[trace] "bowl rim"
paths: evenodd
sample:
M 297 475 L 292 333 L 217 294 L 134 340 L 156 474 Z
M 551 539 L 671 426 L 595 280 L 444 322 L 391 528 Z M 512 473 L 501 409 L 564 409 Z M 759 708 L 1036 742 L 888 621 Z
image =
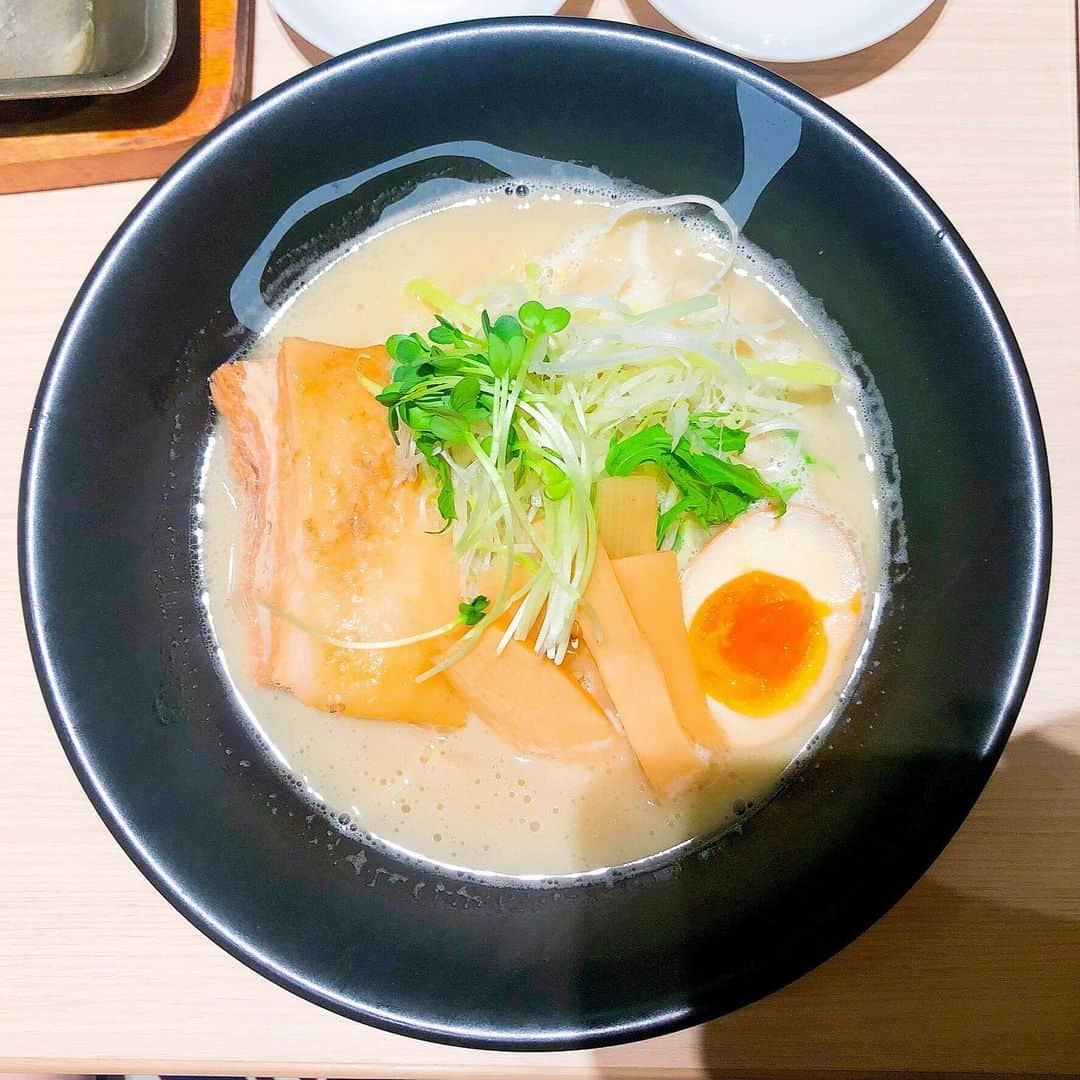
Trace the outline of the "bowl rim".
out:
M 587 1049 L 662 1035 L 716 1018 L 710 995 L 696 996 L 675 1013 L 653 1013 L 610 1025 L 567 1031 L 526 1032 L 450 1029 L 420 1022 L 348 1000 L 271 962 L 186 894 L 182 883 L 172 878 L 121 815 L 76 736 L 60 699 L 36 587 L 34 512 L 48 417 L 58 378 L 109 268 L 123 256 L 126 246 L 182 181 L 199 171 L 223 145 L 269 113 L 351 68 L 361 68 L 370 60 L 484 35 L 527 40 L 579 35 L 606 43 L 645 42 L 648 47 L 715 65 L 823 123 L 853 151 L 868 158 L 913 207 L 937 227 L 939 239 L 951 245 L 1007 361 L 1006 374 L 1021 405 L 1017 415 L 1036 482 L 1030 489 L 1036 532 L 1032 539 L 1031 585 L 1019 626 L 1018 647 L 1003 704 L 993 718 L 969 799 L 925 834 L 905 864 L 905 872 L 884 883 L 860 918 L 818 942 L 785 968 L 749 979 L 730 1008 L 738 1008 L 779 989 L 845 947 L 888 911 L 922 876 L 943 850 L 976 802 L 1011 733 L 1032 674 L 1045 619 L 1051 567 L 1052 523 L 1048 454 L 1032 385 L 1017 341 L 1001 305 L 976 258 L 935 202 L 890 154 L 836 110 L 793 83 L 747 59 L 707 45 L 653 29 L 589 19 L 529 16 L 475 20 L 415 31 L 348 52 L 293 77 L 247 105 L 188 151 L 136 204 L 93 265 L 67 313 L 44 370 L 29 424 L 20 479 L 18 523 L 18 564 L 24 621 L 36 674 L 59 741 L 93 807 L 136 867 L 178 912 L 226 952 L 277 985 L 335 1013 L 387 1031 L 444 1044 L 477 1049 L 532 1051 Z

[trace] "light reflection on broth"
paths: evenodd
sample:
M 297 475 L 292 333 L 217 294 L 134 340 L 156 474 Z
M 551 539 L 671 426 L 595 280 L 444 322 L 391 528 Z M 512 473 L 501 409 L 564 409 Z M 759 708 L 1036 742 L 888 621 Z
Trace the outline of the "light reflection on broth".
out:
M 471 870 L 547 876 L 621 865 L 654 854 L 725 825 L 768 795 L 785 769 L 829 714 L 861 647 L 857 639 L 832 690 L 793 727 L 762 745 L 732 746 L 716 756 L 700 789 L 662 804 L 656 802 L 626 742 L 608 758 L 592 765 L 521 757 L 474 717 L 460 730 L 444 734 L 419 726 L 358 719 L 309 708 L 284 691 L 255 685 L 247 671 L 243 633 L 229 592 L 242 518 L 230 493 L 225 450 L 228 433 L 220 427 L 209 453 L 203 493 L 202 552 L 208 607 L 224 663 L 251 715 L 279 758 L 335 816 L 346 815 L 358 829 L 425 857 Z M 396 331 L 430 327 L 431 314 L 403 290 L 402 283 L 423 275 L 457 296 L 498 274 L 521 278 L 536 255 L 562 249 L 606 219 L 607 204 L 536 191 L 528 198 L 488 195 L 412 220 L 367 239 L 328 267 L 290 300 L 251 355 L 271 357 L 283 338 L 292 335 L 354 347 L 380 342 Z M 865 597 L 858 636 L 865 637 L 883 574 L 882 494 L 864 404 L 854 397 L 850 371 L 844 385 L 802 393 L 805 451 L 824 466 L 808 467 L 800 500 L 821 506 L 845 522 L 862 567 Z M 807 360 L 843 365 L 836 340 L 800 291 L 775 273 L 760 254 L 744 251 L 716 291 L 746 323 L 780 326 L 774 333 Z M 634 245 L 647 247 L 652 271 L 666 282 L 707 280 L 715 260 L 716 238 L 673 219 L 651 216 L 596 243 L 581 262 L 575 293 L 598 288 L 615 267 L 632 265 Z M 750 441 L 745 460 L 765 468 L 780 433 Z M 649 281 L 634 281 L 640 296 L 635 306 L 648 306 Z

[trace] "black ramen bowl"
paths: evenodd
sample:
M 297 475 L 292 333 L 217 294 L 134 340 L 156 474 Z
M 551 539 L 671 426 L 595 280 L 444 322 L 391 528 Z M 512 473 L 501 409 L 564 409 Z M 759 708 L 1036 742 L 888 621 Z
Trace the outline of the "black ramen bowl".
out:
M 1050 541 L 1048 471 L 1036 408 L 1018 348 L 997 300 L 963 241 L 918 185 L 881 149 L 821 102 L 756 66 L 681 39 L 598 22 L 513 20 L 459 25 L 378 44 L 317 68 L 260 99 L 207 138 L 154 187 L 111 242 L 80 293 L 52 354 L 29 430 L 19 524 L 23 597 L 36 668 L 62 744 L 97 810 L 140 869 L 185 916 L 240 960 L 315 1003 L 386 1029 L 464 1045 L 529 1049 L 598 1045 L 658 1034 L 733 1010 L 801 975 L 858 935 L 920 877 L 971 809 L 1009 735 L 1031 672 L 1046 599 Z M 283 294 L 318 257 L 375 221 L 384 207 L 428 182 L 501 178 L 488 146 L 581 165 L 664 193 L 701 192 L 725 201 L 753 242 L 787 263 L 863 354 L 891 416 L 904 505 L 907 562 L 894 564 L 891 598 L 858 681 L 836 726 L 802 771 L 739 828 L 611 881 L 484 883 L 394 856 L 313 812 L 262 749 L 220 674 L 207 632 L 192 534 L 201 458 L 212 417 L 206 376 L 252 337 L 253 311 Z

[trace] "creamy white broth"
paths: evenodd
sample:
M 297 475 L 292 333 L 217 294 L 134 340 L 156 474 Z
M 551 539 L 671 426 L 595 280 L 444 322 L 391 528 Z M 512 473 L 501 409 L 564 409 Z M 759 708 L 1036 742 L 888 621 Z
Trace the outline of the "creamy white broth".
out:
M 389 844 L 437 861 L 482 872 L 546 876 L 617 866 L 655 854 L 723 826 L 769 794 L 780 775 L 833 710 L 844 681 L 808 715 L 804 725 L 762 748 L 721 752 L 700 789 L 664 804 L 656 802 L 626 744 L 610 759 L 591 765 L 524 758 L 473 717 L 464 729 L 446 734 L 419 726 L 358 719 L 308 708 L 286 692 L 256 685 L 248 675 L 242 628 L 230 597 L 232 568 L 241 539 L 241 516 L 231 495 L 223 427 L 211 442 L 203 492 L 202 555 L 208 609 L 224 665 L 251 717 L 284 766 L 332 816 Z M 567 248 L 608 219 L 609 204 L 542 190 L 523 198 L 494 193 L 434 212 L 364 239 L 313 278 L 286 303 L 251 355 L 271 357 L 283 337 L 293 335 L 355 347 L 382 341 L 391 333 L 430 326 L 430 312 L 406 293 L 402 283 L 423 275 L 456 295 L 498 275 L 521 278 L 537 255 Z M 803 394 L 804 446 L 811 456 L 830 465 L 808 468 L 801 498 L 821 505 L 846 522 L 863 563 L 868 598 L 878 590 L 883 564 L 882 494 L 875 471 L 876 453 L 850 371 L 843 386 Z M 769 324 L 782 319 L 781 335 L 806 359 L 844 365 L 837 338 L 797 287 L 775 272 L 759 253 L 743 253 L 716 291 L 747 322 Z M 716 271 L 717 237 L 676 220 L 653 216 L 587 248 L 574 287 L 585 293 L 620 264 L 630 264 L 634 245 L 647 244 L 652 268 L 665 279 L 693 284 Z M 746 460 L 766 465 L 771 437 L 751 441 Z M 639 300 L 648 302 L 649 283 L 641 281 Z M 860 649 L 857 641 L 845 670 L 849 673 Z M 868 624 L 874 604 L 866 603 L 864 621 Z

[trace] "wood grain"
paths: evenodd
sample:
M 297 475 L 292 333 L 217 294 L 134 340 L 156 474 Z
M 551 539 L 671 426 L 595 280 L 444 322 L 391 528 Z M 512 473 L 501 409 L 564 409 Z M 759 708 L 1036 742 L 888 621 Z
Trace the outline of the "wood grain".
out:
M 37 102 L 11 102 L 0 104 L 0 194 L 158 176 L 198 140 L 235 110 L 244 94 L 249 66 L 251 14 L 250 0 L 179 0 L 177 47 L 165 71 L 144 88 L 122 95 Z
M 661 1039 L 593 1052 L 512 1056 L 435 1046 L 367 1029 L 309 1005 L 258 977 L 205 940 L 156 893 L 120 852 L 82 795 L 52 733 L 31 671 L 18 606 L 14 540 L 18 461 L 37 379 L 63 315 L 94 257 L 147 185 L 139 183 L 0 198 L 0 529 L 0 681 L 6 693 L 0 752 L 8 770 L 0 795 L 0 1068 L 60 1071 L 325 1075 L 392 1078 L 691 1077 L 1080 1074 L 1080 499 L 1076 430 L 1080 421 L 1080 269 L 1074 11 L 1071 0 L 947 0 L 908 36 L 834 63 L 784 71 L 822 94 L 893 152 L 931 192 L 974 249 L 998 291 L 1022 344 L 1042 408 L 1055 486 L 1056 539 L 1051 604 L 1037 670 L 1013 740 L 981 801 L 948 849 L 908 896 L 851 947 L 794 985 L 730 1017 Z M 306 66 L 306 59 L 262 3 L 257 10 L 254 85 L 257 93 Z M 660 23 L 642 1 L 598 0 L 592 14 Z

